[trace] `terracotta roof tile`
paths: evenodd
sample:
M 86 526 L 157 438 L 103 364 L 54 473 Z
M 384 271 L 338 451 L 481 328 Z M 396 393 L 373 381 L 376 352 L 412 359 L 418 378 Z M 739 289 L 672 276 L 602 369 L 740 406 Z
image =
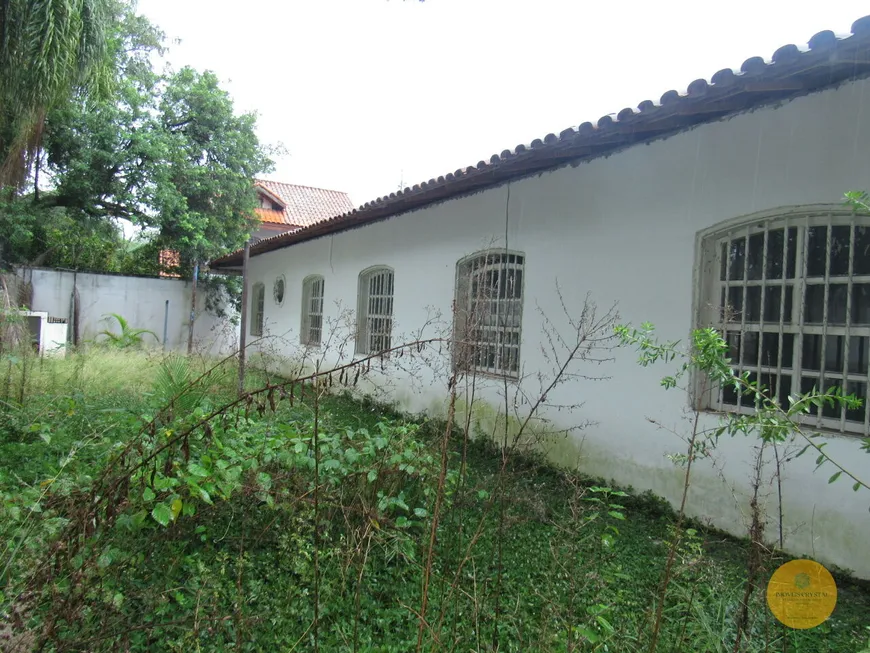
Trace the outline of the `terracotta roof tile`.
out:
M 277 224 L 287 224 L 284 210 L 276 210 L 272 209 L 256 208 L 255 212 L 259 220 L 264 223 Z
M 734 114 L 834 86 L 847 80 L 870 76 L 870 15 L 853 22 L 850 35 L 838 36 L 829 31 L 821 31 L 810 38 L 806 46 L 785 45 L 777 49 L 769 61 L 759 57 L 749 57 L 738 70 L 724 69 L 713 74 L 709 81 L 695 79 L 683 94 L 675 90 L 665 91 L 658 103 L 645 99 L 636 109 L 628 108 L 562 131 L 497 154 L 476 164 L 374 200 L 354 209 L 301 229 L 262 240 L 250 248 L 252 256 L 334 233 L 362 226 L 454 197 L 555 168 L 606 156 L 617 150 L 671 135 L 700 124 L 715 121 Z M 211 265 L 216 268 L 240 266 L 242 255 L 240 250 L 212 261 Z
M 268 180 L 256 179 L 254 185 L 264 188 L 284 203 L 284 212 L 270 209 L 257 209 L 258 217 L 264 222 L 308 227 L 328 219 L 354 210 L 354 206 L 347 194 L 343 192 Z

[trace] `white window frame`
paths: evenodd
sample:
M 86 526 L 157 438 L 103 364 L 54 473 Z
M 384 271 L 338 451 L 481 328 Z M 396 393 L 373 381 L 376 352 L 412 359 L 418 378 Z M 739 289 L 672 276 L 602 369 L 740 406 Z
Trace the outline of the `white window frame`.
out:
M 870 216 L 858 215 L 844 206 L 819 206 L 787 208 L 753 215 L 700 234 L 701 280 L 697 302 L 698 325 L 714 325 L 729 343 L 735 373 L 751 372 L 753 380 L 760 379 L 785 408 L 789 397 L 810 390 L 813 384 L 820 391 L 845 384 L 846 393 L 855 393 L 864 403 L 856 412 L 826 406 L 801 419 L 806 425 L 820 430 L 864 436 L 870 435 L 870 364 L 870 317 L 855 312 L 870 299 Z M 703 407 L 714 411 L 752 413 L 751 399 L 737 397 L 728 389 L 697 387 Z M 844 242 L 851 244 L 845 256 L 835 257 L 841 267 L 834 271 L 830 251 L 840 251 Z M 856 264 L 856 235 L 867 253 Z M 860 302 L 853 301 L 859 293 L 864 293 Z M 775 261 L 781 249 L 782 262 Z M 761 256 L 751 256 L 751 251 L 761 252 Z M 811 253 L 820 253 L 822 258 L 811 257 Z
M 391 348 L 392 339 L 394 290 L 395 274 L 393 268 L 383 265 L 366 268 L 359 275 L 357 321 L 356 354 L 367 355 L 385 352 Z
M 302 302 L 300 336 L 301 344 L 312 347 L 319 347 L 322 341 L 324 297 L 325 291 L 325 278 L 321 275 L 310 275 L 303 280 L 302 289 Z
M 492 249 L 477 252 L 457 262 L 455 297 L 454 334 L 454 365 L 459 371 L 502 378 L 519 379 L 521 365 L 522 323 L 526 257 L 523 252 L 501 249 Z M 478 282 L 486 279 L 486 285 Z
M 262 336 L 264 329 L 265 295 L 265 283 L 259 282 L 252 285 L 251 308 L 250 336 Z

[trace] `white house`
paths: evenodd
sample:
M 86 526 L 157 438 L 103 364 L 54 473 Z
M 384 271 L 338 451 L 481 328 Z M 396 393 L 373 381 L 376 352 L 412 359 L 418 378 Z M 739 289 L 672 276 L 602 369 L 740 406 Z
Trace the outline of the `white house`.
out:
M 870 216 L 856 215 L 843 205 L 843 192 L 870 187 L 870 19 L 856 20 L 849 36 L 817 33 L 805 47 L 783 46 L 768 60 L 753 56 L 738 71 L 724 70 L 691 84 L 684 95 L 670 90 L 662 98 L 501 153 L 486 161 L 377 200 L 342 216 L 254 244 L 249 264 L 252 332 L 274 335 L 255 344 L 291 354 L 302 342 L 334 364 L 338 344 L 355 329 L 340 318 L 342 308 L 355 310 L 359 333 L 350 347 L 358 353 L 377 351 L 423 327 L 437 309 L 446 320 L 468 301 L 469 288 L 488 284 L 496 293 L 485 306 L 496 326 L 476 330 L 477 354 L 470 366 L 480 372 L 472 414 L 481 427 L 505 405 L 503 394 L 525 384 L 528 394 L 537 394 L 536 371 L 548 369 L 543 314 L 564 326 L 562 306 L 577 317 L 588 294 L 603 312 L 616 301 L 622 323 L 653 322 L 663 339 L 685 339 L 693 327 L 714 325 L 728 333 L 738 369 L 758 375 L 781 396 L 817 385 L 841 385 L 867 399 L 870 376 Z M 593 424 L 560 440 L 551 455 L 587 472 L 679 501 L 683 473 L 666 455 L 685 451 L 685 443 L 648 420 L 684 431 L 687 395 L 661 389 L 658 381 L 671 367 L 640 368 L 634 351 L 620 349 L 613 360 L 587 372 L 611 377 L 604 381 L 575 380 L 554 390 L 542 413 L 555 432 L 588 421 Z M 850 482 L 827 483 L 833 468 L 814 471 L 815 455 L 789 461 L 782 471 L 782 526 L 785 549 L 855 570 L 858 576 L 870 577 L 870 491 L 853 492 Z M 755 440 L 724 438 L 715 460 L 698 463 L 689 498 L 689 512 L 737 534 L 743 534 Z M 814 418 L 829 455 L 870 482 L 870 454 L 861 450 L 862 439 L 870 434 L 870 413 L 866 407 L 846 412 L 827 410 Z M 444 373 L 419 369 L 412 374 L 430 376 L 414 384 L 395 357 L 385 363 L 394 398 L 409 410 L 444 411 L 447 393 Z M 702 395 L 704 425 L 715 426 L 718 410 L 737 410 L 736 397 L 716 391 Z M 771 518 L 767 534 L 773 542 L 780 536 L 777 491 L 770 466 L 762 490 Z M 217 269 L 240 270 L 243 255 L 239 251 L 211 263 Z M 721 316 L 723 300 L 736 311 L 726 324 Z M 574 411 L 550 409 L 550 405 L 583 403 Z M 271 292 L 280 278 L 282 294 Z

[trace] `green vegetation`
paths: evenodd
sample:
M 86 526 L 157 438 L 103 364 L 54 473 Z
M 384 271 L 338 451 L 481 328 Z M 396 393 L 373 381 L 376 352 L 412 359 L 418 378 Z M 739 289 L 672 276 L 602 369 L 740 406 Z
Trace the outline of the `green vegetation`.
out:
M 103 330 L 100 346 L 59 359 L 35 358 L 11 312 L 0 316 L 0 643 L 4 650 L 77 651 L 407 651 L 828 652 L 867 650 L 870 588 L 839 573 L 840 599 L 834 616 L 814 631 L 790 631 L 771 618 L 764 601 L 763 581 L 785 558 L 763 533 L 766 519 L 756 504 L 762 464 L 752 481 L 748 541 L 733 539 L 688 519 L 684 511 L 693 461 L 713 454 L 719 437 L 755 436 L 758 462 L 766 448 L 798 437 L 832 473 L 830 482 L 848 478 L 855 491 L 870 489 L 798 426 L 801 416 L 828 404 L 858 405 L 838 388 L 791 397 L 785 407 L 749 375 L 734 375 L 721 334 L 711 329 L 696 330 L 686 352 L 656 339 L 652 327 L 611 329 L 612 312 L 597 321 L 587 304 L 568 343 L 544 321 L 557 370 L 531 412 L 562 382 L 583 378 L 567 368 L 613 337 L 639 348 L 641 365 L 677 362 L 678 370 L 661 385 L 690 392 L 689 373 L 752 399 L 754 414 L 725 416 L 718 429 L 685 433 L 686 451 L 673 457 L 685 469 L 683 502 L 676 514 L 659 500 L 549 466 L 520 448 L 531 414 L 497 434 L 502 446 L 456 428 L 459 372 L 452 372 L 446 423 L 404 416 L 351 394 L 371 365 L 358 360 L 336 371 L 286 381 L 255 374 L 239 395 L 233 360 L 215 364 L 149 352 L 142 345 L 154 335 L 112 315 L 120 331 Z M 0 14 L 0 262 L 98 271 L 155 274 L 163 248 L 180 253 L 180 273 L 242 244 L 254 227 L 252 178 L 271 169 L 270 150 L 256 140 L 254 114 L 239 114 L 214 74 L 187 68 L 157 72 L 153 62 L 164 50 L 164 36 L 125 0 L 3 0 Z M 205 291 L 237 297 L 238 280 L 204 279 Z M 136 243 L 123 240 L 119 217 L 145 229 Z M 420 354 L 429 341 L 398 347 L 397 356 Z M 855 209 L 868 210 L 867 194 L 847 194 Z
M 672 374 L 662 377 L 660 384 L 665 390 L 679 389 L 692 399 L 693 405 L 701 405 L 693 398 L 713 388 L 732 392 L 755 408 L 750 414 L 728 413 L 720 417 L 719 424 L 712 428 L 704 428 L 699 420 L 700 410 L 696 407 L 690 429 L 679 435 L 686 445 L 686 452 L 670 456 L 684 471 L 682 495 L 661 581 L 648 653 L 654 653 L 663 638 L 664 611 L 675 579 L 675 561 L 689 534 L 684 526 L 686 501 L 692 482 L 692 466 L 697 459 L 714 458 L 720 437 L 741 436 L 755 440 L 750 485 L 747 533 L 750 545 L 746 554 L 741 596 L 734 618 L 736 633 L 734 644 L 729 648 L 736 653 L 757 638 L 758 623 L 753 607 L 763 589 L 764 578 L 774 571 L 780 561 L 772 538 L 764 534 L 768 519 L 759 500 L 759 492 L 766 479 L 764 468 L 765 450 L 774 450 L 775 469 L 768 481 L 780 487 L 782 470 L 786 463 L 779 456 L 777 446 L 798 442 L 804 447 L 793 456 L 797 458 L 812 450 L 817 455 L 816 470 L 826 465 L 835 469 L 828 484 L 836 482 L 842 476 L 851 480 L 853 492 L 870 489 L 868 484 L 824 451 L 826 443 L 817 441 L 820 434 L 804 428 L 803 418 L 825 407 L 850 409 L 860 407 L 862 400 L 853 395 L 846 395 L 842 387 L 834 386 L 825 391 L 814 388 L 810 392 L 790 395 L 781 402 L 775 391 L 750 371 L 739 374 L 733 369 L 729 345 L 715 328 L 695 328 L 687 345 L 659 340 L 651 323 L 644 323 L 639 330 L 621 324 L 615 328 L 622 344 L 634 347 L 640 352 L 638 363 L 644 367 L 659 363 L 673 363 L 676 367 Z M 870 438 L 865 438 L 861 449 L 870 453 Z M 778 546 L 783 547 L 781 531 Z
M 30 165 L 39 152 L 46 114 L 68 102 L 78 93 L 100 94 L 105 88 L 109 62 L 106 51 L 106 39 L 110 18 L 111 0 L 75 0 L 64 2 L 33 2 L 25 0 L 7 0 L 0 5 L 0 108 L 0 189 L 8 185 L 16 186 L 23 183 Z
M 202 367 L 193 360 L 132 350 L 109 349 L 59 360 L 4 358 L 0 402 L 0 627 L 46 642 L 44 650 L 133 651 L 307 650 L 388 652 L 417 650 L 421 592 L 436 496 L 442 496 L 421 651 L 646 651 L 677 516 L 661 501 L 557 470 L 532 457 L 517 454 L 502 471 L 502 453 L 487 441 L 450 433 L 444 478 L 440 477 L 443 424 L 412 420 L 338 389 L 355 381 L 343 374 L 328 382 L 277 386 L 262 377 L 249 378 L 249 390 L 264 389 L 237 399 L 233 366 Z M 686 521 L 676 550 L 658 644 L 661 651 L 732 651 L 736 618 L 746 583 L 746 559 L 753 545 Z M 814 631 L 790 631 L 775 623 L 759 595 L 751 598 L 752 627 L 739 648 L 743 651 L 843 652 L 860 650 L 866 644 L 870 594 L 866 585 L 838 575 L 840 598 L 833 617 Z
M 159 342 L 157 335 L 152 331 L 145 329 L 131 327 L 128 321 L 122 316 L 116 313 L 111 313 L 104 319 L 111 319 L 117 322 L 120 332 L 117 333 L 108 329 L 100 331 L 100 335 L 105 339 L 100 342 L 110 346 L 123 349 L 133 347 L 140 347 L 144 345 L 145 340 L 145 336 L 149 335 Z
M 253 178 L 271 169 L 270 148 L 260 144 L 255 134 L 256 116 L 237 113 L 232 100 L 213 73 L 186 68 L 179 70 L 163 69 L 164 35 L 125 0 L 80 0 L 76 2 L 54 3 L 17 0 L 4 4 L 40 22 L 58 24 L 72 6 L 98 21 L 75 23 L 89 35 L 99 29 L 99 49 L 84 41 L 88 53 L 99 57 L 101 85 L 83 84 L 94 76 L 82 60 L 82 83 L 61 85 L 38 110 L 38 125 L 33 126 L 32 111 L 21 113 L 22 126 L 5 127 L 0 120 L 0 157 L 12 146 L 4 134 L 10 129 L 29 135 L 24 154 L 18 155 L 14 183 L 5 181 L 0 167 L 0 264 L 30 264 L 90 271 L 153 274 L 160 272 L 159 251 L 168 248 L 180 253 L 180 274 L 188 277 L 194 265 L 242 245 L 255 226 Z M 13 69 L 35 76 L 42 68 L 20 61 L 35 54 L 16 45 Z M 0 101 L 28 81 L 0 75 Z M 144 229 L 136 241 L 126 241 L 117 219 L 125 219 Z M 5 71 L 5 37 L 0 48 L 0 67 Z M 4 101 L 3 119 L 18 106 Z M 77 34 L 67 30 L 63 37 L 73 38 Z

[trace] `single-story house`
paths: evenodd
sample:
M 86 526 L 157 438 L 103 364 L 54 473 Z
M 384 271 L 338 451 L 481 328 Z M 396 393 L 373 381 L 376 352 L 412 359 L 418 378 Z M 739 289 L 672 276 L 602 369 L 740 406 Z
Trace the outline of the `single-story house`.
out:
M 535 397 L 539 371 L 550 371 L 548 319 L 565 327 L 564 312 L 578 318 L 589 296 L 603 312 L 616 302 L 622 323 L 652 322 L 663 339 L 686 339 L 693 327 L 716 325 L 732 345 L 734 369 L 750 372 L 782 396 L 816 386 L 843 386 L 866 400 L 859 410 L 824 409 L 810 417 L 828 454 L 865 480 L 870 480 L 870 455 L 860 448 L 870 429 L 870 216 L 857 214 L 842 202 L 846 191 L 870 189 L 870 15 L 855 22 L 848 36 L 821 31 L 804 46 L 784 45 L 768 59 L 749 57 L 738 70 L 724 69 L 661 97 L 519 146 L 311 226 L 260 241 L 249 248 L 250 332 L 267 336 L 251 345 L 269 352 L 323 357 L 322 365 L 334 364 L 340 355 L 365 355 L 392 346 L 426 325 L 474 310 L 483 314 L 462 370 L 476 373 L 475 404 L 460 406 L 485 431 L 518 388 Z M 685 452 L 685 443 L 666 429 L 687 433 L 686 413 L 694 399 L 658 385 L 670 366 L 638 367 L 636 351 L 618 348 L 610 361 L 577 372 L 610 377 L 599 382 L 576 378 L 552 391 L 540 415 L 555 433 L 587 422 L 589 426 L 559 438 L 550 455 L 585 472 L 679 501 L 683 472 L 667 455 Z M 815 455 L 790 459 L 781 470 L 781 507 L 772 464 L 765 467 L 761 494 L 770 518 L 767 535 L 776 542 L 781 525 L 784 548 L 870 576 L 870 494 L 842 480 L 828 484 L 833 468 L 815 469 Z M 755 439 L 722 438 L 714 459 L 697 462 L 689 498 L 689 513 L 744 536 Z M 444 411 L 449 370 L 413 369 L 392 356 L 384 364 L 393 399 L 408 410 Z M 696 394 L 704 426 L 715 427 L 722 411 L 749 411 L 733 393 L 714 389 Z M 242 251 L 211 262 L 214 269 L 241 270 Z M 798 447 L 783 447 L 776 455 L 789 458 Z M 489 293 L 484 303 L 475 300 L 480 288 Z M 444 348 L 445 361 L 460 348 Z M 270 292 L 279 281 L 285 293 Z

